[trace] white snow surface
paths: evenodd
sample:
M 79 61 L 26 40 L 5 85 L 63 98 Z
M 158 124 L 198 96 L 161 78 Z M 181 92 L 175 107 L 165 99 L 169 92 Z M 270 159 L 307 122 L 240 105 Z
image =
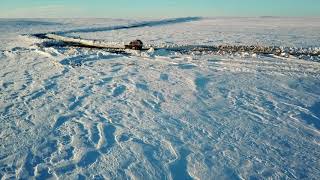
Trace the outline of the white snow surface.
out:
M 114 19 L 0 19 L 0 179 L 196 179 L 320 179 L 320 63 L 290 57 L 286 58 L 273 56 L 251 55 L 246 53 L 221 56 L 209 54 L 183 54 L 161 50 L 142 52 L 132 51 L 133 55 L 112 54 L 102 49 L 79 48 L 73 47 L 46 48 L 35 46 L 42 40 L 32 39 L 19 35 L 49 32 L 58 32 L 66 36 L 123 43 L 136 39 L 140 39 L 147 44 L 158 45 L 185 45 L 254 44 L 296 47 L 320 47 L 320 18 L 286 18 L 262 17 L 260 18 L 188 18 L 171 21 L 130 20 Z

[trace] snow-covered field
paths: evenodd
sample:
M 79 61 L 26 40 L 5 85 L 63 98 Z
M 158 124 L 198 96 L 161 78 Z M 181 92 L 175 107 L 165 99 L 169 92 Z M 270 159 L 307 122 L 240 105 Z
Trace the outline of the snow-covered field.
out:
M 48 179 L 187 179 L 320 179 L 320 61 L 311 59 L 305 60 L 294 57 L 286 57 L 268 56 L 244 53 L 221 55 L 200 53 L 184 54 L 163 50 L 140 52 L 129 51 L 133 55 L 114 54 L 101 49 L 94 49 L 75 47 L 40 47 L 36 45 L 40 40 L 20 35 L 50 32 L 57 32 L 65 36 L 125 43 L 135 39 L 140 39 L 150 45 L 205 45 L 236 44 L 316 48 L 320 48 L 320 18 L 281 18 L 266 17 L 262 18 L 188 18 L 154 21 L 144 20 L 100 19 L 0 19 L 0 179 Z

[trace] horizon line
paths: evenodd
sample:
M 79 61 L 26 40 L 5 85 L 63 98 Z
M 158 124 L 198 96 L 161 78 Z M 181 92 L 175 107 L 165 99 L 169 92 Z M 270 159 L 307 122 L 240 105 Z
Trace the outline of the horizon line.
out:
M 222 15 L 220 16 L 173 16 L 153 17 L 134 17 L 130 18 L 118 17 L 89 17 L 91 16 L 85 17 L 0 17 L 0 19 L 117 19 L 121 20 L 140 19 L 155 19 L 174 18 L 185 18 L 189 17 L 204 18 L 204 19 L 209 18 L 320 18 L 320 16 L 271 16 L 267 15 L 261 16 L 234 16 Z

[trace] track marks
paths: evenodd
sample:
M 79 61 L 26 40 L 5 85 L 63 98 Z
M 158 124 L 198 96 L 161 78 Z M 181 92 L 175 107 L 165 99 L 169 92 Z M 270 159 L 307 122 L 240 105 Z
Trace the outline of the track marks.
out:
M 30 176 L 35 176 L 36 173 L 35 168 L 38 164 L 42 163 L 44 161 L 39 157 L 34 155 L 33 153 L 29 152 L 26 158 L 25 162 L 24 167 L 29 175 Z
M 169 75 L 165 73 L 161 73 L 160 76 L 160 80 L 164 81 L 168 81 L 169 79 Z
M 2 85 L 4 89 L 8 89 L 8 88 L 13 86 L 14 84 L 14 82 L 4 82 Z
M 0 167 L 0 178 L 5 179 L 15 179 L 16 175 L 14 174 L 16 174 L 15 170 L 16 172 L 17 167 L 13 165 L 1 164 Z
M 61 160 L 67 161 L 71 160 L 74 156 L 74 154 L 75 148 L 71 146 L 68 144 L 66 145 L 64 145 L 66 146 L 62 148 L 64 149 L 60 149 L 60 156 Z
M 79 55 L 72 57 L 61 60 L 60 63 L 63 65 L 69 65 L 73 67 L 77 67 L 81 66 L 85 64 L 88 65 L 94 62 L 98 61 L 112 59 L 120 57 L 118 56 L 120 55 L 107 54 L 109 55 L 97 54 L 90 54 L 88 55 Z
M 27 104 L 28 103 L 41 97 L 46 94 L 46 91 L 41 89 L 41 90 L 36 91 L 31 94 L 29 99 L 27 100 Z
M 23 91 L 21 90 L 26 90 L 33 82 L 33 78 L 30 72 L 26 71 L 24 72 L 25 80 L 24 78 L 25 82 L 22 86 L 20 90 Z
M 100 155 L 100 153 L 96 151 L 90 151 L 86 153 L 85 153 L 80 160 L 77 165 L 81 167 L 86 167 L 94 163 L 95 162 L 96 162 Z
M 142 100 L 141 102 L 145 107 L 154 111 L 155 112 L 160 112 L 161 110 L 161 106 L 159 102 L 149 99 L 145 99 L 147 100 Z
M 100 130 L 101 137 L 102 137 L 100 142 L 99 143 L 100 151 L 105 154 L 109 152 L 111 148 L 115 145 L 116 141 L 115 135 L 114 134 L 116 130 L 116 127 L 112 125 L 108 124 L 109 125 L 101 125 L 100 128 L 101 132 Z
M 53 127 L 54 130 L 59 128 L 61 126 L 66 122 L 70 120 L 75 117 L 77 116 L 75 115 L 69 115 L 65 116 L 62 116 L 58 117 Z
M 58 148 L 58 141 L 56 140 L 44 139 L 42 143 L 39 146 L 37 150 L 39 153 L 37 154 L 41 154 L 40 157 L 43 160 L 47 162 L 49 162 L 51 158 L 53 153 L 57 152 Z
M 199 75 L 198 74 L 194 80 L 194 84 L 196 89 L 196 95 L 198 99 L 202 101 L 207 99 L 210 98 L 211 98 L 211 94 L 209 88 L 208 90 L 209 83 L 211 80 L 210 78 L 205 76 Z
M 89 166 L 96 162 L 99 158 L 101 156 L 110 152 L 111 148 L 115 145 L 116 141 L 114 133 L 115 133 L 116 129 L 113 125 L 101 123 L 97 124 L 99 125 L 96 124 L 89 129 L 89 134 L 91 134 L 91 138 L 90 138 L 95 144 L 96 142 L 96 146 L 95 148 L 84 153 L 77 164 L 77 166 L 84 168 Z
M 206 90 L 207 84 L 208 84 L 210 79 L 206 77 L 204 77 L 200 76 L 196 78 L 194 82 L 196 86 L 196 89 L 201 92 L 207 91 Z
M 177 160 L 173 162 L 170 166 L 171 175 L 173 179 L 183 179 L 190 180 L 192 179 L 187 170 L 187 160 L 186 158 L 190 152 L 189 151 L 185 149 L 181 149 L 178 153 L 179 155 Z
M 139 89 L 143 90 L 144 91 L 148 91 L 149 89 L 148 85 L 145 83 L 136 83 L 136 88 Z
M 115 88 L 114 89 L 112 95 L 113 97 L 117 97 L 124 93 L 126 90 L 127 89 L 125 85 L 119 85 Z
M 55 171 L 58 175 L 63 175 L 70 172 L 74 171 L 76 169 L 76 165 L 74 164 L 70 164 L 60 167 L 56 168 Z
M 47 167 L 43 168 L 37 168 L 37 175 L 35 179 L 38 180 L 49 179 L 53 177 L 53 176 L 50 172 L 49 168 Z
M 113 78 L 114 77 L 105 77 L 107 78 L 103 78 L 95 85 L 102 86 L 103 86 L 111 82 Z
M 152 94 L 151 92 L 151 97 L 149 98 L 143 99 L 141 100 L 141 104 L 147 108 L 155 112 L 160 112 L 162 111 L 161 106 L 162 103 L 165 102 L 165 99 L 162 93 L 157 91 L 153 91 L 153 93 L 151 90 Z
M 75 164 L 69 164 L 60 167 L 56 169 L 57 174 L 60 174 L 68 172 L 73 171 L 77 166 L 83 168 L 88 167 L 96 162 L 102 155 L 110 152 L 111 148 L 115 145 L 116 141 L 114 133 L 115 133 L 116 129 L 113 125 L 102 123 L 87 123 L 83 124 L 75 121 L 73 124 L 74 125 L 70 124 L 69 128 L 73 129 L 74 133 L 71 134 L 72 141 L 66 141 L 66 143 L 60 142 L 65 145 L 60 147 L 70 147 L 61 149 L 60 150 L 60 154 L 58 159 L 54 160 L 55 162 L 63 160 L 70 160 L 74 157 L 80 156 L 79 161 Z M 64 122 L 69 120 L 71 116 L 63 116 L 58 124 L 59 125 Z M 78 150 L 75 150 L 75 147 L 86 147 L 85 153 Z
M 85 98 L 89 96 L 87 94 L 79 97 L 74 97 L 69 100 L 70 104 L 69 106 L 69 110 L 71 110 L 71 111 L 76 109 L 77 107 L 81 106 Z
M 101 133 L 100 131 L 97 123 L 94 123 L 94 124 L 90 126 L 90 138 L 91 140 L 94 144 L 98 144 L 101 138 Z

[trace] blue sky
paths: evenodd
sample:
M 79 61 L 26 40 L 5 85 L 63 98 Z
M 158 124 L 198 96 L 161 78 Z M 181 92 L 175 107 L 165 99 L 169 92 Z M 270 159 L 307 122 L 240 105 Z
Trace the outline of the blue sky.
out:
M 9 17 L 17 18 L 22 17 L 40 17 L 44 18 L 61 17 L 99 17 L 122 18 L 136 18 L 143 17 L 147 18 L 168 17 L 195 16 L 315 16 L 313 17 L 320 16 L 320 0 L 1 0 L 0 5 L 0 17 L 8 18 Z

